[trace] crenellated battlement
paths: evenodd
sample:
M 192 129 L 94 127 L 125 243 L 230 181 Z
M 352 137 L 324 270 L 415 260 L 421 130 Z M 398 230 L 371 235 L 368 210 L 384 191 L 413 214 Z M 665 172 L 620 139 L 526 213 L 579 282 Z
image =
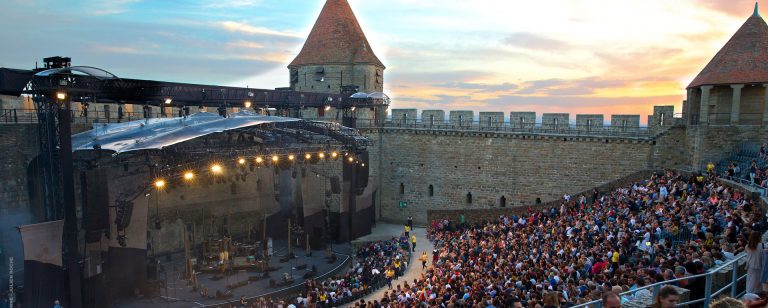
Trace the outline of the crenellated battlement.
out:
M 422 110 L 420 114 L 418 109 L 391 109 L 391 116 L 387 121 L 394 126 L 401 125 L 405 126 L 416 125 L 431 128 L 453 127 L 460 128 L 471 126 L 479 128 L 509 127 L 513 128 L 528 129 L 537 127 L 550 128 L 574 128 L 590 130 L 610 129 L 617 130 L 629 130 L 641 128 L 640 115 L 610 114 L 610 122 L 606 122 L 609 116 L 601 114 L 576 114 L 574 119 L 569 113 L 544 113 L 540 115 L 532 111 L 514 111 L 507 114 L 503 112 L 491 112 L 485 111 L 477 112 L 470 110 L 454 110 L 448 111 L 447 118 L 445 110 Z M 674 106 L 654 106 L 653 114 L 648 115 L 647 128 L 660 128 L 673 126 L 676 122 L 674 115 Z

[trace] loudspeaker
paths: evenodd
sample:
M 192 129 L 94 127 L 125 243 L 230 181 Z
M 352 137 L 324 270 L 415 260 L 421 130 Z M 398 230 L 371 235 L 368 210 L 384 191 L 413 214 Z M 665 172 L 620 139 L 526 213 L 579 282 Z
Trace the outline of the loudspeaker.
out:
M 101 169 L 97 169 L 87 171 L 81 174 L 81 185 L 83 201 L 83 229 L 90 231 L 104 230 L 109 229 L 109 196 L 107 175 L 105 171 Z
M 117 201 L 117 206 L 116 210 L 115 223 L 118 230 L 122 230 L 128 227 L 132 215 L 133 203 L 129 201 Z
M 335 194 L 339 194 L 341 193 L 341 189 L 340 180 L 338 176 L 332 176 L 331 178 L 330 176 L 331 189 L 334 195 Z
M 362 193 L 363 190 L 368 186 L 369 168 L 369 153 L 366 151 L 357 154 L 357 158 L 365 164 L 363 165 L 357 165 L 356 168 L 356 173 L 355 173 L 358 192 Z

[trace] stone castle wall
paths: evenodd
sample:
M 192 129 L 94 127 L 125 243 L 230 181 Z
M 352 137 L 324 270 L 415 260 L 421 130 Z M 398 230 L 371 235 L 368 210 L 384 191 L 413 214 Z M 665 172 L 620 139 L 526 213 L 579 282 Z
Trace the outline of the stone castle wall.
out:
M 364 132 L 376 145 L 370 148 L 371 175 L 377 178 L 379 195 L 378 201 L 380 220 L 398 222 L 410 215 L 420 224 L 426 223 L 428 209 L 494 209 L 502 206 L 502 196 L 506 207 L 533 205 L 538 197 L 544 202 L 559 198 L 565 193 L 581 192 L 636 172 L 669 164 L 677 164 L 675 150 L 656 149 L 659 141 L 612 138 L 570 137 L 496 133 L 398 129 L 372 129 Z M 678 132 L 661 137 L 665 143 L 677 143 L 682 134 Z M 400 201 L 407 202 L 407 208 L 399 208 Z

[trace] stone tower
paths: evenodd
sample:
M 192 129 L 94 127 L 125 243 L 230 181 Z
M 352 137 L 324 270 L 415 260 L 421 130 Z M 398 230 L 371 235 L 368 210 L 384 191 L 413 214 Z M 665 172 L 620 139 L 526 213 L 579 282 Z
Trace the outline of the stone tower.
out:
M 757 4 L 755 4 L 754 12 L 690 84 L 687 88 L 687 99 L 684 103 L 684 120 L 687 125 L 688 141 L 692 156 L 691 166 L 694 170 L 699 169 L 708 162 L 716 162 L 728 155 L 723 151 L 729 151 L 739 145 L 757 144 L 763 142 L 768 134 L 768 52 L 768 25 L 759 13 Z
M 687 99 L 684 111 L 688 125 L 768 125 L 768 93 L 766 89 L 768 85 L 768 32 L 768 26 L 758 12 L 758 8 L 756 3 L 754 12 L 739 29 L 690 84 L 687 88 Z
M 385 67 L 374 53 L 363 32 L 347 0 L 327 0 L 301 51 L 288 67 L 290 72 L 290 88 L 296 91 L 322 93 L 341 93 L 343 86 L 348 92 L 350 88 L 366 93 L 383 92 L 383 72 Z

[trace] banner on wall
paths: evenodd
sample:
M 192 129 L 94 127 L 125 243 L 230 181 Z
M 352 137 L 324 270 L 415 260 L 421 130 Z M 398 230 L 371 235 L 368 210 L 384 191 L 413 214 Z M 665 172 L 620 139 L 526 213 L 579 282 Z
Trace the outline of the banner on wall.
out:
M 24 251 L 24 261 L 33 261 L 62 267 L 62 244 L 64 220 L 59 220 L 35 224 L 18 226 L 21 235 Z

